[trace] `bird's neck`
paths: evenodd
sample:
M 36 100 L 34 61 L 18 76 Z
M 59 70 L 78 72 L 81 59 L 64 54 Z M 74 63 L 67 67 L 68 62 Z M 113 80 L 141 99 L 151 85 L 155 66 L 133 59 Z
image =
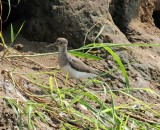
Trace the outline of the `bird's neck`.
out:
M 67 56 L 67 52 L 68 54 L 67 49 L 67 47 L 65 46 L 61 47 L 60 47 L 58 51 L 59 51 L 58 58 L 58 60 L 60 67 L 64 66 L 68 63 Z
M 63 55 L 67 54 L 67 47 L 65 46 L 59 47 L 59 48 L 58 52 L 59 50 L 59 55 Z

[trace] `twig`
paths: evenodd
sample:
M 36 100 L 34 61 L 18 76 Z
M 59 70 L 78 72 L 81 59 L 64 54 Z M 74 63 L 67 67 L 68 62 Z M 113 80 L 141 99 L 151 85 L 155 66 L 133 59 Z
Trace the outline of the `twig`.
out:
M 139 116 L 135 115 L 134 115 L 130 112 L 124 112 L 125 114 L 130 116 L 131 117 L 141 121 L 146 122 L 152 124 L 160 124 L 160 123 L 149 120 Z
M 53 53 L 45 53 L 41 54 L 27 55 L 14 55 L 6 56 L 6 58 L 10 58 L 21 57 L 31 57 L 44 56 L 56 54 L 59 52 L 55 52 Z
M 97 25 L 100 23 L 98 22 L 96 23 L 92 26 L 90 27 L 92 28 L 89 28 L 85 35 L 85 36 L 84 40 L 82 44 L 83 44 L 83 47 L 85 45 L 88 33 Z

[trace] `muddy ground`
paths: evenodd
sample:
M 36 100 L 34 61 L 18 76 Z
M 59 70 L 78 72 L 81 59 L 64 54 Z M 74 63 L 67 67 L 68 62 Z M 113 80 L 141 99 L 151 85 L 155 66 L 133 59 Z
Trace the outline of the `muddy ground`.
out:
M 56 50 L 55 48 L 45 48 L 46 44 L 47 45 L 51 43 L 44 43 L 34 42 L 28 41 L 20 35 L 19 35 L 14 44 L 23 44 L 22 50 L 18 51 L 11 47 L 10 50 L 1 60 L 0 65 L 1 76 L 0 74 L 0 93 L 1 97 L 8 97 L 16 99 L 20 102 L 29 99 L 33 99 L 28 95 L 33 94 L 39 95 L 44 94 L 39 87 L 31 82 L 31 80 L 39 83 L 48 84 L 50 75 L 54 78 L 55 74 L 54 70 L 57 69 L 56 77 L 58 82 L 61 87 L 71 87 L 75 85 L 75 80 L 69 80 L 69 86 L 66 86 L 64 82 L 66 77 L 58 70 L 57 54 L 54 54 Z M 160 94 L 160 47 L 130 47 L 122 51 L 128 53 L 127 58 L 125 57 L 126 55 L 120 55 L 122 61 L 125 65 L 129 65 L 126 67 L 129 76 L 130 82 L 132 88 L 150 88 L 158 94 Z M 0 98 L 0 110 L 1 108 L 0 117 L 0 129 L 6 130 L 7 129 L 16 129 L 18 124 L 18 120 L 16 114 L 4 98 Z M 111 69 L 116 68 L 115 62 L 111 56 L 107 56 L 102 53 L 98 54 L 105 59 L 101 61 L 95 61 L 87 59 L 82 59 L 85 63 L 91 66 L 101 70 L 105 70 L 109 71 Z M 160 113 L 160 97 L 154 94 L 142 90 L 140 91 L 136 91 L 132 93 L 135 97 L 145 102 L 145 103 L 154 104 L 152 108 Z M 123 77 L 119 71 L 114 74 L 118 79 L 109 79 L 107 78 L 103 80 L 107 82 L 113 87 L 111 89 L 117 90 L 118 89 L 123 89 L 124 85 L 119 79 L 125 81 Z M 160 123 L 159 117 L 155 117 L 150 113 L 145 113 L 145 117 L 140 117 L 137 114 L 136 117 L 148 121 Z M 118 93 L 114 93 L 119 97 L 115 99 L 115 105 L 126 103 L 128 103 L 132 100 Z M 41 125 L 36 127 L 39 129 L 52 129 L 58 127 L 56 123 L 52 122 L 52 126 L 48 126 L 39 120 Z M 95 87 L 97 88 L 91 87 L 89 89 L 95 92 L 101 90 L 101 86 Z M 106 103 L 110 104 L 112 99 L 108 98 L 106 99 L 102 96 L 102 100 L 106 100 Z M 23 129 L 27 129 L 27 124 L 24 123 Z M 2 57 L 5 51 L 1 51 L 1 55 Z M 22 55 L 28 55 L 28 57 L 23 57 Z M 10 39 L 6 36 L 6 41 Z M 16 89 L 13 84 L 16 84 Z M 53 54 L 51 54 L 48 52 L 52 52 Z M 37 56 L 32 56 L 36 54 Z M 18 58 L 17 55 L 20 55 Z M 44 73 L 49 72 L 51 73 Z M 27 75 L 32 74 L 29 76 Z M 38 55 L 37 54 L 42 54 Z

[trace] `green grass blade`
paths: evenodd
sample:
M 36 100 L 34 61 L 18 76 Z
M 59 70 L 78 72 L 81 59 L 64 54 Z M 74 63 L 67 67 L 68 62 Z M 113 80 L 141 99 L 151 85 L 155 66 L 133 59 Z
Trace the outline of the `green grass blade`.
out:
M 104 43 L 103 42 L 104 46 L 113 47 L 120 47 L 125 46 L 125 47 L 129 46 L 133 47 L 134 46 L 139 46 L 137 47 L 143 46 L 147 46 L 145 47 L 150 46 L 160 46 L 160 42 L 159 44 L 148 44 L 140 43 L 126 44 L 122 44 L 108 43 Z
M 2 42 L 2 44 L 4 48 L 7 48 L 7 44 L 6 46 L 4 39 L 2 32 L 0 32 L 0 38 Z
M 88 116 L 84 114 L 83 114 L 80 112 L 76 110 L 71 108 L 70 111 L 72 111 L 74 115 L 75 115 L 86 120 L 95 125 L 96 119 Z M 98 125 L 100 126 L 98 127 L 105 130 L 106 126 L 103 124 L 99 123 Z
M 13 26 L 11 23 L 11 42 L 9 46 L 13 45 L 12 44 L 15 40 L 19 34 L 22 29 L 24 25 L 25 21 L 24 21 L 20 27 L 17 33 L 16 34 L 15 36 Z
M 51 76 L 50 75 L 49 83 L 51 95 L 53 96 L 53 81 Z
M 113 43 L 102 43 L 104 44 L 100 43 L 93 43 L 89 44 L 78 49 L 74 49 L 78 51 L 88 49 L 100 48 L 107 47 L 125 47 L 123 46 L 128 47 L 132 47 L 139 46 L 137 47 L 142 46 L 146 47 L 153 46 L 160 46 L 160 42 L 159 44 L 146 44 L 142 43 L 134 44 L 121 44 L 117 43 L 119 44 Z
M 63 108 L 64 107 L 63 100 L 63 93 L 61 93 L 61 89 L 60 91 L 59 86 L 57 82 L 56 75 L 54 75 L 54 81 L 56 85 L 57 90 L 57 94 L 59 97 L 60 102 L 60 106 Z
M 109 85 L 105 83 L 105 84 L 108 88 L 111 96 L 111 101 L 112 111 L 112 115 L 114 121 L 115 119 L 115 112 L 114 101 L 113 94 Z M 106 91 L 106 89 L 104 89 L 105 91 Z M 105 87 L 104 86 L 104 88 L 105 88 Z M 106 93 L 106 92 L 105 92 L 105 93 Z
M 128 115 L 125 120 L 124 123 L 124 128 L 127 128 L 127 124 L 129 120 L 129 115 Z
M 32 128 L 32 118 L 31 120 L 32 115 L 31 117 L 32 111 L 32 107 L 30 106 L 29 105 L 27 109 L 28 119 L 28 126 L 29 130 L 33 129 Z
M 11 42 L 13 43 L 15 39 L 14 34 L 13 26 L 11 22 Z
M 43 112 L 36 111 L 36 113 L 40 118 L 41 120 L 47 124 L 48 124 L 47 120 L 45 118 L 45 114 L 41 113 Z
M 129 83 L 129 79 L 126 71 L 124 66 L 122 62 L 118 56 L 112 49 L 108 47 L 104 47 L 104 49 L 106 49 L 113 57 L 118 64 L 120 68 L 120 70 L 121 70 L 124 77 L 125 77 L 126 85 L 128 91 L 129 93 L 129 87 L 130 89 Z
M 92 55 L 88 53 L 85 53 L 77 51 L 69 51 L 69 53 L 75 56 L 77 56 L 81 58 L 86 58 L 96 60 L 101 60 L 103 59 L 97 56 L 93 55 Z
M 16 114 L 18 118 L 18 126 L 20 130 L 22 130 L 22 117 L 21 116 L 22 110 L 15 100 L 14 100 L 10 98 L 6 98 L 7 102 L 9 103 L 13 110 Z
M 10 105 L 16 114 L 18 118 L 19 116 L 18 106 L 16 102 L 12 99 L 7 98 L 6 101 L 7 99 L 7 101 Z
M 15 37 L 15 40 L 21 31 L 25 23 L 25 20 L 20 27 Z

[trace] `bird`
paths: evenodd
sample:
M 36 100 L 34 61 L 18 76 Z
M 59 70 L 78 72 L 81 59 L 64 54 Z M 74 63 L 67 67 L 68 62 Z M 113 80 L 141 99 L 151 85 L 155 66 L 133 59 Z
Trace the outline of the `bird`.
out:
M 82 61 L 79 58 L 75 57 L 68 53 L 67 46 L 68 48 L 68 40 L 65 38 L 58 38 L 54 44 L 51 45 L 59 47 L 58 48 L 58 60 L 59 66 L 63 73 L 69 77 L 69 78 L 74 79 L 77 81 L 80 81 L 85 79 L 97 77 L 100 73 L 100 71 L 91 67 L 87 65 Z

